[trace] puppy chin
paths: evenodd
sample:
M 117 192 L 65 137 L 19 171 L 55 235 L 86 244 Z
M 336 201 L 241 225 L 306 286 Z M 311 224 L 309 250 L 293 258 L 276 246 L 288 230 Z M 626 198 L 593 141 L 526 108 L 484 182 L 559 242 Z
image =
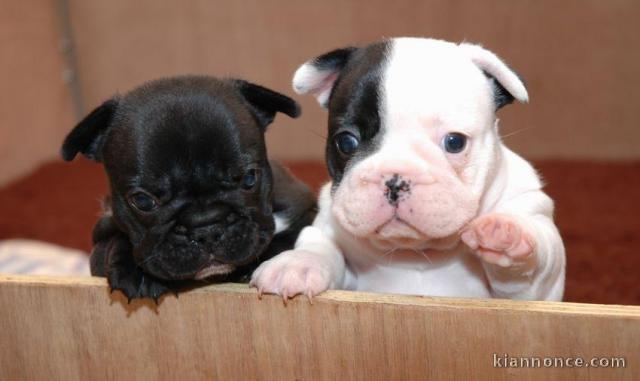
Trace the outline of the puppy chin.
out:
M 375 235 L 383 240 L 394 241 L 400 243 L 409 243 L 427 240 L 427 237 L 408 223 L 396 217 L 394 217 L 376 230 Z
M 390 249 L 409 249 L 420 250 L 431 249 L 446 250 L 455 247 L 459 241 L 458 234 L 452 234 L 445 237 L 430 237 L 420 231 L 409 223 L 395 217 L 381 226 L 369 238 L 370 242 L 379 249 L 389 250 Z

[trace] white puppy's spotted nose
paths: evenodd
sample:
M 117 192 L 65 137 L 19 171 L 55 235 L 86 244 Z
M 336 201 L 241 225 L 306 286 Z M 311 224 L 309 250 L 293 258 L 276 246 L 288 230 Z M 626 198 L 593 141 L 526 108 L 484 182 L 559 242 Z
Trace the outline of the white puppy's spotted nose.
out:
M 436 182 L 436 178 L 432 175 L 423 171 L 400 171 L 395 168 L 391 171 L 365 171 L 359 176 L 355 176 L 358 180 L 350 182 L 352 189 L 368 189 L 375 192 L 377 191 L 381 192 L 380 196 L 388 202 L 391 206 L 396 207 L 403 201 L 408 200 L 412 192 L 412 187 L 430 185 Z
M 390 205 L 395 206 L 406 198 L 411 194 L 411 180 L 403 179 L 398 173 L 394 173 L 389 179 L 384 182 L 385 189 L 384 192 L 386 198 Z

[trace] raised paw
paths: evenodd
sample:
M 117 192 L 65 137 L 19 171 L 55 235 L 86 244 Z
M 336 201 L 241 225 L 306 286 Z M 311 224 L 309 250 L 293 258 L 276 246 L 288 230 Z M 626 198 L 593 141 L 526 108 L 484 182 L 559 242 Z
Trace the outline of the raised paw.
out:
M 504 214 L 489 214 L 477 218 L 470 223 L 461 233 L 461 240 L 475 252 L 480 258 L 489 263 L 496 264 L 503 267 L 511 266 L 516 261 L 520 261 L 529 257 L 534 251 L 535 245 L 535 241 L 532 235 L 517 217 Z
M 257 288 L 260 295 L 264 293 L 277 294 L 281 295 L 286 304 L 287 299 L 299 294 L 306 295 L 311 302 L 314 296 L 328 289 L 331 285 L 331 270 L 329 265 L 320 259 L 317 253 L 301 250 L 286 251 L 263 263 L 254 271 L 249 285 Z

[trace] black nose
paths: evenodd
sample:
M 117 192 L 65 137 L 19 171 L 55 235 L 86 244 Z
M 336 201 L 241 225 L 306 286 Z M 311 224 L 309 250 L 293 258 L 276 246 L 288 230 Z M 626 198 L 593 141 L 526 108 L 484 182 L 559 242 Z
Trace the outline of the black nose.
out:
M 389 180 L 385 182 L 386 189 L 385 190 L 385 194 L 388 201 L 390 205 L 396 206 L 400 200 L 401 196 L 406 192 L 410 192 L 410 182 L 403 180 L 398 174 L 394 174 Z
M 190 228 L 195 228 L 205 226 L 207 226 L 224 221 L 231 210 L 228 206 L 221 204 L 216 204 L 208 207 L 203 211 L 187 213 L 181 220 L 181 224 Z

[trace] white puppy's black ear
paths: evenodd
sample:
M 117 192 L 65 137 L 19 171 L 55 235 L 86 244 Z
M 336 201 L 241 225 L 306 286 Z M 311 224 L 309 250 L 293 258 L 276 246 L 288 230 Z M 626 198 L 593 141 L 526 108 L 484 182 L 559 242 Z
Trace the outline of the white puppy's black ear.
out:
M 292 118 L 296 118 L 301 114 L 301 110 L 297 102 L 290 98 L 284 95 L 264 87 L 239 79 L 233 79 L 233 83 L 247 102 L 254 116 L 263 130 L 273 121 L 277 112 L 281 112 Z
M 354 52 L 358 48 L 348 47 L 331 51 L 308 61 L 298 68 L 293 77 L 293 88 L 296 93 L 301 94 L 311 93 L 323 107 L 327 107 L 329 98 L 334 85 L 341 71 L 345 66 Z
M 75 126 L 73 130 L 67 135 L 62 146 L 61 153 L 62 158 L 66 161 L 71 161 L 80 152 L 90 159 L 99 162 L 102 160 L 102 148 L 105 137 L 117 108 L 119 102 L 115 97 L 106 101 L 94 110 Z
M 463 43 L 458 45 L 470 59 L 476 65 L 481 69 L 491 82 L 494 90 L 494 99 L 496 106 L 496 110 L 516 100 L 523 103 L 528 102 L 528 93 L 523 82 L 517 74 L 512 70 L 498 57 L 493 53 L 485 49 L 478 45 Z

